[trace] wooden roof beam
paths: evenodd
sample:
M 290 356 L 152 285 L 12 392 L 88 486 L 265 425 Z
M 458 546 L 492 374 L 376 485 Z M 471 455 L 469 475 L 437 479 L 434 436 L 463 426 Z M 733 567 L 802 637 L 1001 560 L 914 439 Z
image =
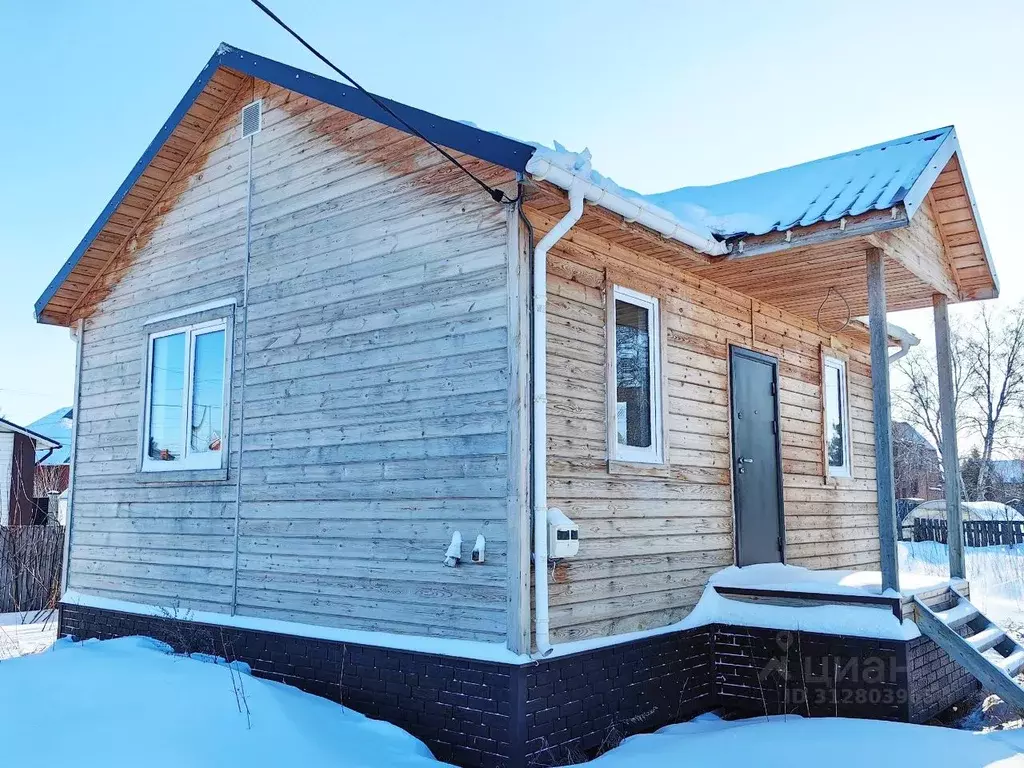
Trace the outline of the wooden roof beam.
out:
M 909 226 L 909 221 L 902 204 L 892 208 L 880 211 L 870 211 L 857 216 L 845 217 L 835 221 L 821 222 L 805 227 L 797 227 L 781 232 L 772 232 L 762 235 L 755 235 L 730 239 L 731 252 L 727 255 L 709 257 L 712 263 L 740 260 L 744 258 L 828 243 L 876 232 Z

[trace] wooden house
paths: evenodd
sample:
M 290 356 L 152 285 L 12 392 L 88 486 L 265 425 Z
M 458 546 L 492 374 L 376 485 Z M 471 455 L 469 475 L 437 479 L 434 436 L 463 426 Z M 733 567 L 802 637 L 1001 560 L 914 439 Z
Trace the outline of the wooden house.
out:
M 84 638 L 143 632 L 174 639 L 174 621 L 218 627 L 252 668 L 396 722 L 425 739 L 440 757 L 468 765 L 551 763 L 599 745 L 609 732 L 647 729 L 711 707 L 757 705 L 741 646 L 771 655 L 776 642 L 766 629 L 684 624 L 713 574 L 727 566 L 782 562 L 818 569 L 880 570 L 882 582 L 870 600 L 898 624 L 921 594 L 900 594 L 895 555 L 887 354 L 903 341 L 886 330 L 886 311 L 934 306 L 942 331 L 947 303 L 995 297 L 997 282 L 954 130 L 944 128 L 729 184 L 638 198 L 592 171 L 589 155 L 543 149 L 414 109 L 234 48 L 220 47 L 35 307 L 40 322 L 71 326 L 78 344 L 69 536 L 61 630 Z M 970 688 L 923 694 L 902 674 L 877 708 L 842 702 L 841 712 L 915 720 Z M 870 651 L 905 670 L 933 641 L 818 635 L 807 642 L 848 656 Z M 947 584 L 926 597 L 956 601 Z M 457 168 L 430 143 L 445 147 L 464 167 Z

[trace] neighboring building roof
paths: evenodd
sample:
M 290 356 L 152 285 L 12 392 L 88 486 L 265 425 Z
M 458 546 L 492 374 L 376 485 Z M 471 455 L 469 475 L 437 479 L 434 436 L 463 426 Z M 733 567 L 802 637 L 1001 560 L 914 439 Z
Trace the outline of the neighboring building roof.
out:
M 901 202 L 908 205 L 908 219 L 950 157 L 948 139 L 955 139 L 954 128 L 947 127 L 900 138 L 801 164 L 711 186 L 687 187 L 642 197 L 683 219 L 701 223 L 724 238 L 766 234 L 862 214 L 872 210 L 886 210 Z M 923 192 L 917 190 L 923 180 L 926 184 Z
M 11 433 L 22 434 L 33 440 L 37 448 L 47 449 L 52 448 L 56 449 L 61 447 L 60 443 L 47 437 L 37 433 L 30 429 L 16 424 L 0 417 L 0 433 Z
M 1007 460 L 994 460 L 991 462 L 992 470 L 999 477 L 1002 482 L 1012 484 L 1016 484 L 1024 482 L 1024 459 L 1011 459 Z
M 966 521 L 992 520 L 1001 521 L 1024 521 L 1024 515 L 1008 505 L 999 502 L 989 501 L 981 501 L 971 502 L 963 501 L 961 505 L 962 518 Z M 912 523 L 913 519 L 919 518 L 926 519 L 943 519 L 946 515 L 946 503 L 944 499 L 940 499 L 922 503 L 909 514 L 905 523 Z
M 640 195 L 591 170 L 588 152 L 573 153 L 556 144 L 554 149 L 519 141 L 382 98 L 383 102 L 433 142 L 521 173 L 529 173 L 565 189 L 584 182 L 588 201 L 704 252 L 721 255 L 746 236 L 758 236 L 893 208 L 893 217 L 877 216 L 856 236 L 906 225 L 942 173 L 950 176 L 952 194 L 966 201 L 969 230 L 957 236 L 964 262 L 953 267 L 969 271 L 973 298 L 988 298 L 998 293 L 997 280 L 953 127 L 945 127 L 794 166 L 712 186 L 684 187 L 658 194 Z M 73 253 L 34 305 L 37 321 L 67 324 L 77 308 L 161 197 L 161 182 L 184 165 L 222 115 L 209 105 L 223 111 L 250 75 L 411 134 L 410 130 L 354 87 L 222 44 L 198 77 Z M 147 175 L 152 161 L 160 160 L 161 170 L 153 179 Z M 134 187 L 141 178 L 149 185 L 143 190 Z
M 29 424 L 26 428 L 38 434 L 43 435 L 53 440 L 59 441 L 60 446 L 41 462 L 48 465 L 58 465 L 70 463 L 70 452 L 73 412 L 71 407 L 63 407 L 52 412 Z M 37 461 L 40 461 L 48 451 L 40 449 L 37 453 Z
M 892 426 L 893 436 L 895 440 L 926 448 L 934 452 L 936 449 L 929 440 L 922 435 L 914 426 L 907 422 L 893 422 Z

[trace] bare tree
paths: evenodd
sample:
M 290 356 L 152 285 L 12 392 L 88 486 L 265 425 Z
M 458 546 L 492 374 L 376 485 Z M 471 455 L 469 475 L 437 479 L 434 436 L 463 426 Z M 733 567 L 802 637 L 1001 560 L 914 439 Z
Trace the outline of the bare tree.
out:
M 971 444 L 979 445 L 978 478 L 970 484 L 971 492 L 967 495 L 981 501 L 990 485 L 990 471 L 993 454 L 1000 448 L 1009 446 L 1014 435 L 1018 435 L 1024 398 L 1024 304 L 1004 311 L 983 307 L 973 316 L 959 321 L 951 330 L 954 408 L 958 439 L 967 437 Z M 939 411 L 939 401 L 935 358 L 932 349 L 916 348 L 897 365 L 904 381 L 893 392 L 894 405 L 902 418 L 925 431 L 942 452 L 943 447 Z
M 968 419 L 981 443 L 981 458 L 977 488 L 978 501 L 983 499 L 988 483 L 988 475 L 994 451 L 1003 444 L 1014 426 L 1020 423 L 1020 408 L 1024 400 L 1024 306 L 1020 305 L 1001 313 L 984 306 L 968 325 L 966 335 L 970 343 L 964 346 L 964 361 L 969 383 L 966 393 L 970 406 L 967 411 Z
M 915 348 L 896 365 L 903 377 L 902 385 L 895 388 L 892 394 L 895 406 L 902 419 L 924 430 L 938 448 L 941 459 L 943 445 L 939 409 L 939 398 L 935 350 L 919 346 Z M 953 439 L 958 439 L 968 428 L 965 393 L 971 388 L 970 371 L 966 363 L 968 342 L 955 327 L 951 332 L 951 348 L 954 410 L 957 434 Z

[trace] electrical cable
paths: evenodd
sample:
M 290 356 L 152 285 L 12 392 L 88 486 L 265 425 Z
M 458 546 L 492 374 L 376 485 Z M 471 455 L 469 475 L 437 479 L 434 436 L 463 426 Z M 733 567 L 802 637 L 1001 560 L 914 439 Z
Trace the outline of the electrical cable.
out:
M 848 301 L 834 286 L 830 286 L 816 313 L 816 322 L 820 328 L 830 333 L 839 333 L 846 329 L 850 324 L 852 320 L 852 311 Z M 845 305 L 846 315 L 845 321 L 837 328 L 829 329 L 821 322 L 821 314 L 829 298 L 833 294 L 837 296 Z
M 429 139 L 395 112 L 379 98 L 364 88 L 350 76 L 333 63 L 287 24 L 260 0 L 250 1 L 293 37 L 309 51 L 327 66 L 365 95 L 379 107 L 404 126 L 408 131 L 428 144 L 456 167 L 464 173 L 489 194 L 495 202 L 513 204 L 518 202 L 519 198 L 509 198 L 502 190 L 492 187 L 474 174 L 442 147 Z

